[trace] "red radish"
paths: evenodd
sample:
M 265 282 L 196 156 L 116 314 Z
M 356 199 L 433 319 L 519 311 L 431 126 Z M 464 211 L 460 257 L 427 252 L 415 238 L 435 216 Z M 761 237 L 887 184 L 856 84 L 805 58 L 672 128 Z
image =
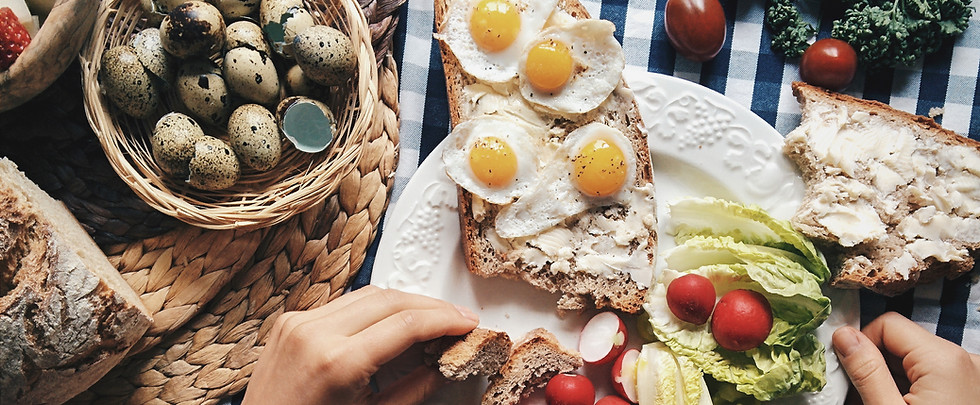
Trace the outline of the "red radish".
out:
M 604 397 L 597 401 L 595 405 L 630 405 L 630 403 L 620 397 L 613 395 L 609 395 Z
M 638 349 L 632 348 L 625 351 L 617 358 L 612 367 L 612 385 L 616 392 L 620 395 L 633 403 L 637 402 L 636 372 L 637 362 L 640 352 Z
M 771 330 L 773 322 L 771 306 L 763 295 L 755 291 L 741 289 L 728 292 L 719 301 L 715 309 L 711 324 L 711 328 L 715 339 L 722 348 L 734 351 L 745 351 L 756 347 L 765 341 Z
M 675 316 L 683 321 L 699 325 L 704 324 L 710 318 L 715 302 L 715 289 L 710 280 L 703 276 L 696 274 L 687 274 L 673 280 L 667 288 L 666 299 L 668 307 Z
M 623 351 L 628 340 L 626 325 L 615 313 L 607 311 L 598 314 L 591 318 L 580 333 L 579 350 L 584 361 L 589 364 L 604 364 L 613 360 Z
M 589 379 L 583 375 L 573 374 L 558 374 L 551 379 L 547 384 L 545 390 L 546 401 L 548 405 L 593 405 L 595 398 L 595 390 L 593 385 Z

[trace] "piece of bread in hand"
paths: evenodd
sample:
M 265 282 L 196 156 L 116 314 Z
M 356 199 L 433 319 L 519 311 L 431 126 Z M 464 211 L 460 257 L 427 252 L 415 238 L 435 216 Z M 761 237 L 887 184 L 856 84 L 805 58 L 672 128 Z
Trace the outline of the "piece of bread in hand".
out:
M 512 346 L 512 341 L 506 332 L 481 328 L 477 328 L 463 336 L 448 336 L 434 340 L 425 346 L 426 362 L 437 367 L 448 380 L 461 381 L 476 375 L 491 375 L 497 373 L 509 357 Z
M 927 283 L 942 277 L 954 278 L 973 268 L 975 255 L 980 245 L 980 143 L 943 128 L 931 119 L 896 110 L 883 103 L 860 99 L 797 82 L 793 84 L 793 91 L 801 106 L 801 125 L 786 136 L 784 151 L 799 167 L 807 188 L 803 203 L 792 219 L 793 225 L 807 236 L 823 242 L 833 274 L 832 285 L 844 288 L 866 288 L 885 295 L 897 295 L 920 283 Z
M 17 169 L 15 164 L 4 158 L 0 160 L 0 388 L 0 404 L 31 403 L 62 403 L 88 388 L 120 361 L 150 325 L 152 315 L 143 305 L 140 299 L 64 205 L 49 196 Z
M 524 397 L 529 396 L 533 389 L 544 386 L 553 377 L 558 374 L 574 371 L 584 364 L 582 357 L 577 351 L 563 347 L 554 335 L 542 328 L 538 328 L 531 331 L 516 344 L 509 358 L 497 374 L 490 376 L 490 384 L 482 399 L 482 405 L 505 405 L 516 404 Z
M 450 118 L 454 127 L 494 108 L 479 104 L 488 100 L 506 98 L 502 104 L 522 111 L 498 111 L 494 113 L 517 120 L 533 115 L 551 128 L 549 132 L 561 138 L 577 128 L 593 122 L 601 122 L 622 132 L 631 143 L 635 156 L 636 174 L 633 185 L 649 191 L 639 200 L 646 206 L 642 208 L 616 204 L 595 207 L 565 220 L 558 227 L 570 230 L 576 235 L 591 235 L 580 241 L 566 240 L 561 241 L 523 238 L 505 239 L 495 233 L 495 220 L 503 206 L 489 203 L 458 186 L 458 206 L 465 262 L 472 273 L 485 277 L 501 277 L 524 281 L 540 289 L 561 294 L 557 304 L 559 312 L 609 307 L 630 313 L 639 312 L 652 276 L 657 244 L 656 207 L 653 195 L 653 176 L 646 134 L 632 93 L 622 79 L 609 97 L 596 109 L 576 116 L 572 119 L 547 112 L 524 101 L 514 85 L 485 85 L 464 71 L 446 41 L 437 33 L 446 80 Z M 581 259 L 596 245 L 596 241 L 613 233 L 602 229 L 602 225 L 610 222 L 638 224 L 644 232 L 625 241 L 617 241 L 619 249 L 628 250 L 631 258 L 639 257 L 645 268 L 638 277 L 627 271 L 616 269 L 600 275 L 588 263 L 596 264 L 596 260 Z M 578 0 L 560 0 L 555 13 L 563 13 L 568 19 L 587 19 L 590 15 Z M 443 32 L 451 0 L 435 0 L 436 32 Z M 541 245 L 546 243 L 558 243 L 574 252 L 572 258 L 549 255 Z M 531 258 L 548 258 L 536 261 Z

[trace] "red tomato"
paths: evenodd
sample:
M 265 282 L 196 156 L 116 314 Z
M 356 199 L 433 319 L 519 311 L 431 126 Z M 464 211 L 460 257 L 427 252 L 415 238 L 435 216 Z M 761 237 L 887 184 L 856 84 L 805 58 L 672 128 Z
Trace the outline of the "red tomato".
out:
M 800 73 L 803 80 L 810 84 L 827 88 L 833 90 L 841 90 L 851 83 L 857 68 L 857 56 L 853 47 L 844 41 L 832 38 L 825 38 L 817 41 L 808 47 L 802 57 L 800 64 Z
M 720 299 L 715 308 L 711 321 L 711 328 L 715 339 L 722 348 L 734 351 L 745 351 L 756 347 L 762 343 L 771 331 L 773 321 L 771 307 L 766 298 L 760 293 L 749 290 L 740 289 L 728 292 Z
M 583 375 L 573 374 L 558 374 L 547 383 L 545 390 L 545 396 L 548 405 L 593 405 L 595 401 L 595 390 L 593 385 L 589 379 Z
M 710 280 L 703 276 L 696 274 L 687 274 L 672 281 L 667 287 L 666 298 L 668 307 L 675 316 L 684 321 L 699 325 L 704 324 L 709 318 L 715 305 L 716 291 Z
M 698 62 L 708 61 L 715 57 L 722 47 L 726 38 L 726 21 L 723 8 L 718 0 L 668 0 L 665 7 L 665 26 L 668 37 L 675 50 L 683 56 Z
M 613 395 L 609 395 L 602 398 L 595 403 L 595 405 L 630 405 L 631 403 L 617 396 Z

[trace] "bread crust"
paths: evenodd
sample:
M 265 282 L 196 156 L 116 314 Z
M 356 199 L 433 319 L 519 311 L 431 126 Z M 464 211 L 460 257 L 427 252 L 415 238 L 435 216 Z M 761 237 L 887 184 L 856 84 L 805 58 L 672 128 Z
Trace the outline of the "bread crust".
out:
M 485 277 L 499 276 L 527 282 L 536 287 L 551 292 L 560 292 L 562 296 L 558 303 L 558 311 L 580 311 L 590 306 L 598 308 L 609 307 L 632 313 L 640 311 L 647 289 L 630 278 L 629 274 L 621 273 L 607 277 L 587 272 L 566 273 L 551 271 L 547 267 L 531 269 L 517 259 L 507 257 L 506 253 L 491 242 L 495 219 L 500 207 L 485 203 L 477 210 L 474 206 L 475 195 L 457 185 L 460 224 L 465 263 L 472 273 Z M 637 163 L 635 186 L 653 184 L 653 175 L 646 135 L 636 102 L 622 78 L 619 85 L 605 102 L 593 111 L 582 114 L 574 121 L 540 111 L 548 120 L 567 133 L 587 123 L 598 121 L 620 130 L 632 143 Z M 465 72 L 445 41 L 439 40 L 439 44 L 445 73 L 450 119 L 454 127 L 469 118 L 465 114 L 464 87 L 478 82 L 475 78 Z M 590 16 L 583 5 L 576 0 L 560 0 L 557 7 L 577 19 L 586 19 Z M 445 0 L 434 0 L 437 33 L 443 31 L 450 2 Z M 646 241 L 647 257 L 652 269 L 657 243 L 656 227 L 654 224 Z M 593 209 L 581 215 L 588 216 L 609 215 L 602 209 Z M 651 280 L 643 280 L 644 285 Z
M 529 395 L 533 389 L 543 386 L 553 377 L 561 373 L 571 372 L 583 366 L 584 362 L 579 352 L 563 347 L 553 334 L 542 328 L 537 328 L 527 333 L 515 346 L 510 356 L 498 373 L 490 376 L 490 383 L 482 399 L 482 405 L 513 405 Z
M 427 363 L 438 367 L 439 371 L 448 379 L 455 381 L 461 381 L 476 375 L 490 375 L 498 373 L 510 354 L 512 347 L 512 341 L 506 332 L 481 328 L 477 328 L 462 336 L 449 336 L 434 340 L 426 345 L 425 350 Z
M 809 142 L 795 142 L 792 131 L 783 150 L 799 167 L 807 189 L 803 204 L 792 220 L 794 227 L 815 240 L 827 254 L 828 263 L 834 272 L 831 284 L 840 288 L 865 288 L 887 296 L 898 295 L 919 284 L 931 282 L 943 277 L 954 278 L 971 270 L 980 244 L 954 241 L 957 246 L 969 249 L 970 255 L 963 261 L 943 261 L 930 257 L 920 260 L 911 269 L 907 277 L 888 270 L 886 264 L 907 253 L 907 242 L 896 229 L 898 224 L 921 206 L 907 198 L 899 202 L 898 207 L 886 207 L 879 201 L 872 201 L 874 208 L 886 226 L 886 233 L 879 238 L 847 247 L 842 246 L 836 236 L 816 219 L 807 203 L 821 198 L 814 185 L 843 175 L 829 172 L 810 148 Z M 849 111 L 861 111 L 882 119 L 890 126 L 908 128 L 918 139 L 927 137 L 939 144 L 947 146 L 964 146 L 980 153 L 980 142 L 964 137 L 942 127 L 932 119 L 898 110 L 880 102 L 856 98 L 799 82 L 793 82 L 793 92 L 800 104 L 803 116 L 801 128 L 817 105 L 832 105 L 845 108 Z M 872 188 L 875 184 L 867 179 L 855 179 Z

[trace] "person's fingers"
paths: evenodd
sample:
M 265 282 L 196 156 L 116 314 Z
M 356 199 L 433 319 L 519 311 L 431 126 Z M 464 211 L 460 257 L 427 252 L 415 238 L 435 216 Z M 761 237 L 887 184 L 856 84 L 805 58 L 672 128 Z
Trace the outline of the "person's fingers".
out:
M 936 349 L 944 346 L 937 340 L 935 335 L 907 318 L 895 312 L 888 312 L 878 317 L 863 328 L 862 332 L 877 346 L 884 349 L 898 357 L 903 359 L 916 349 Z M 928 342 L 936 340 L 937 345 L 923 345 L 923 342 Z
M 449 382 L 441 373 L 432 367 L 424 366 L 420 366 L 409 374 L 403 377 L 387 388 L 373 397 L 371 402 L 375 404 L 394 405 L 414 405 L 419 404 Z
M 386 289 L 351 304 L 352 307 L 356 307 L 357 311 L 344 311 L 331 318 L 335 333 L 352 336 L 377 323 L 395 314 L 406 311 L 447 308 L 453 306 L 445 301 L 422 295 L 407 293 L 392 289 Z
M 832 342 L 837 356 L 855 388 L 860 395 L 865 405 L 902 404 L 904 400 L 893 379 L 882 355 L 872 341 L 866 336 L 852 327 L 845 326 L 836 330 L 833 335 Z
M 360 359 L 360 364 L 369 364 L 380 365 L 386 363 L 416 343 L 447 335 L 461 335 L 474 329 L 479 323 L 478 317 L 467 309 L 444 302 L 441 307 L 429 309 L 411 309 L 398 312 L 370 326 L 352 337 L 352 341 L 357 343 L 358 349 L 353 351 L 352 355 Z
M 342 295 L 322 306 L 303 311 L 288 312 L 281 314 L 277 320 L 273 332 L 270 336 L 269 343 L 272 343 L 293 332 L 295 328 L 307 322 L 318 319 L 321 319 L 335 313 L 339 313 L 352 304 L 362 299 L 370 297 L 383 291 L 378 286 L 368 285 L 359 289 Z

